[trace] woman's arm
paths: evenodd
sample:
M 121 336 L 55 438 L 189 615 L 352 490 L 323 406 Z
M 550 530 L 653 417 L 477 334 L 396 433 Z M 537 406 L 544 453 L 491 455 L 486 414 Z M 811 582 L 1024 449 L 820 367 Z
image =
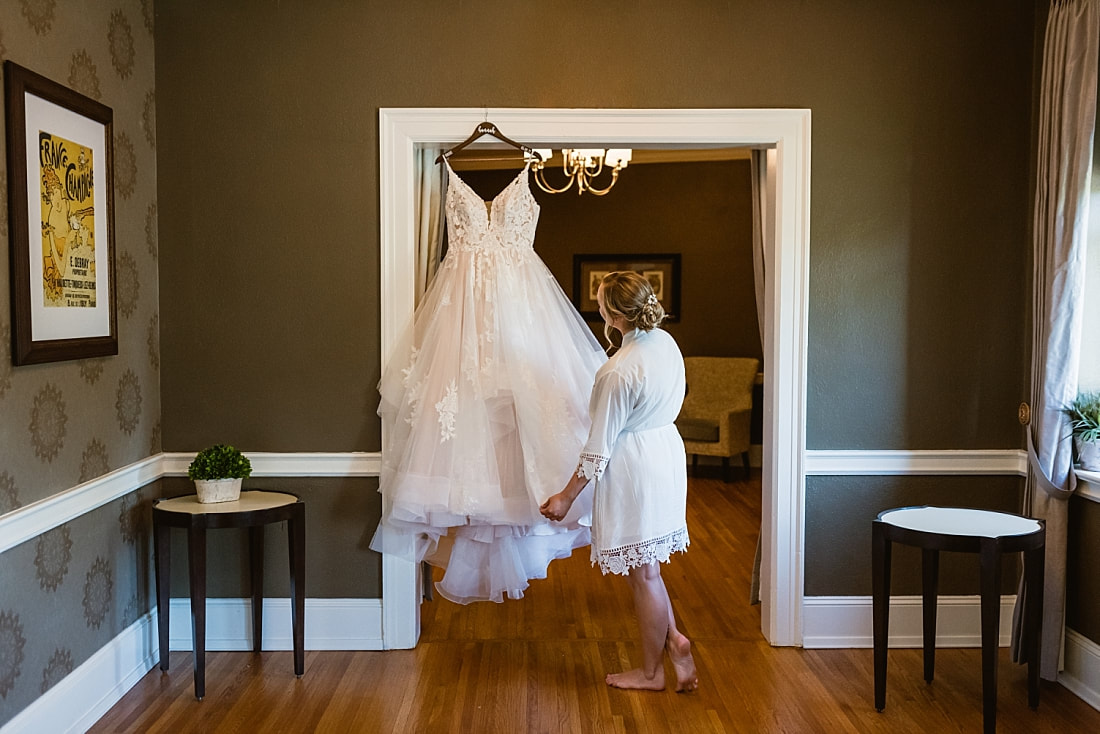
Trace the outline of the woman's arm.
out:
M 563 490 L 547 499 L 539 508 L 542 515 L 553 521 L 560 521 L 568 512 L 573 503 L 590 480 L 584 476 L 574 473 Z

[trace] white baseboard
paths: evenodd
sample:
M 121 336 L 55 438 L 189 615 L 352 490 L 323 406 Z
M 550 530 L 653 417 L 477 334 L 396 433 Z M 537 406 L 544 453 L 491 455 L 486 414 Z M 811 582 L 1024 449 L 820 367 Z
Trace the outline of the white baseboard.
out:
M 807 648 L 873 648 L 872 598 L 868 596 L 826 597 L 806 596 L 803 608 L 803 646 Z M 937 647 L 952 648 L 981 647 L 980 596 L 939 596 L 937 608 Z M 923 646 L 922 600 L 917 596 L 891 596 L 889 627 L 889 646 L 896 648 L 918 648 Z M 999 646 L 1007 646 L 1010 642 L 1012 614 L 1016 596 L 1001 597 Z
M 382 629 L 382 599 L 313 599 L 307 598 L 305 618 L 305 650 L 383 650 Z M 234 598 L 207 599 L 206 650 L 211 651 L 252 651 L 251 600 Z M 290 604 L 290 598 L 264 599 L 263 636 L 262 650 L 292 650 L 293 646 Z M 187 598 L 171 599 L 169 618 L 169 650 L 190 650 L 192 646 L 190 603 Z
M 1059 674 L 1058 682 L 1094 708 L 1100 711 L 1100 645 L 1071 629 L 1067 628 L 1066 633 L 1064 663 L 1065 669 Z
M 157 662 L 156 621 L 155 613 L 148 613 L 140 618 L 62 680 L 37 699 L 0 729 L 0 734 L 27 734 L 85 732 L 136 684 Z

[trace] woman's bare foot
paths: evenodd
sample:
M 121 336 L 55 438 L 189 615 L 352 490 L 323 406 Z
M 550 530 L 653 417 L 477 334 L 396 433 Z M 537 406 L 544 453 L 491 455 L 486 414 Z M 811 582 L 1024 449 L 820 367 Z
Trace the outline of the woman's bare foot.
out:
M 605 680 L 608 685 L 617 688 L 661 691 L 665 686 L 663 667 L 660 667 L 652 678 L 648 678 L 641 668 L 635 669 L 621 673 L 607 675 Z
M 666 648 L 673 665 L 677 679 L 676 692 L 695 691 L 698 686 L 698 680 L 697 673 L 691 650 L 690 640 L 681 634 L 674 638 L 671 633 L 666 642 Z

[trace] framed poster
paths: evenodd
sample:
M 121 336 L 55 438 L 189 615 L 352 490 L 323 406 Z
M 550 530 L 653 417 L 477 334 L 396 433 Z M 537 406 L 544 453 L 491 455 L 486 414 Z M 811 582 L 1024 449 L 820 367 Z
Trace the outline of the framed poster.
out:
M 4 62 L 7 140 L 9 228 L 11 253 L 13 364 L 20 365 L 118 354 L 114 278 L 113 174 L 113 114 L 111 108 L 9 61 Z
M 680 298 L 681 254 L 647 254 L 574 254 L 573 303 L 584 319 L 591 321 L 601 320 L 596 296 L 600 283 L 605 275 L 610 272 L 631 270 L 642 274 L 648 281 L 671 322 L 679 322 Z

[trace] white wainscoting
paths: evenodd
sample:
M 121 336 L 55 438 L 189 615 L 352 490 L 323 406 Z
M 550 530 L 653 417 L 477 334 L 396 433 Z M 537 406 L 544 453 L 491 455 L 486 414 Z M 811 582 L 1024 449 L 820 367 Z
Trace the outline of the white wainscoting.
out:
M 818 597 L 806 596 L 804 600 L 803 619 L 803 645 L 807 648 L 873 648 L 872 598 L 868 596 Z M 939 596 L 937 608 L 937 647 L 981 647 L 980 597 L 975 596 Z M 923 646 L 922 600 L 920 596 L 895 596 L 890 600 L 889 646 L 899 648 L 918 648 Z M 1007 646 L 1010 640 L 1012 615 L 1016 597 L 1006 595 L 1001 598 L 999 637 L 1001 646 Z
M 22 507 L 0 517 L 0 554 L 18 545 L 60 525 L 134 491 L 162 476 L 162 454 L 157 454 L 47 498 Z
M 56 734 L 86 731 L 135 685 L 158 661 L 156 613 L 151 611 L 140 618 L 62 680 L 0 728 L 0 734 Z
M 806 452 L 805 470 L 807 475 L 1008 475 L 1026 476 L 1027 471 L 1027 452 L 1020 450 L 936 450 L 890 451 L 815 450 Z
M 378 599 L 307 599 L 305 615 L 305 650 L 383 650 L 382 629 L 382 601 Z M 252 651 L 251 599 L 213 598 L 207 600 L 207 619 L 206 650 L 211 651 Z M 293 650 L 290 602 L 290 598 L 264 598 L 263 635 L 262 650 Z M 169 650 L 192 650 L 192 633 L 189 598 L 173 598 L 170 603 L 169 620 Z
M 1071 629 L 1067 628 L 1065 646 L 1064 669 L 1060 674 L 1057 681 L 1094 708 L 1100 711 L 1100 645 Z
M 194 453 L 162 453 L 147 458 L 37 502 L 32 503 L 0 517 L 0 553 L 123 496 L 165 476 L 185 476 L 189 464 L 194 457 Z M 323 477 L 376 476 L 380 473 L 381 455 L 376 452 L 286 454 L 254 452 L 246 454 L 254 466 L 252 476 L 300 476 Z
M 0 734 L 85 731 L 157 663 L 156 612 L 150 611 L 0 729 Z M 0 553 L 165 476 L 184 476 L 193 454 L 163 452 L 0 517 Z M 1023 475 L 1026 471 L 1026 453 L 1017 450 L 989 451 L 810 451 L 805 454 L 806 475 Z M 375 650 L 383 648 L 383 599 L 306 599 L 306 650 Z M 803 644 L 807 647 L 871 647 L 871 597 L 805 597 L 803 613 Z M 255 476 L 377 476 L 381 467 L 379 453 L 317 453 L 295 454 L 249 453 Z M 251 650 L 250 601 L 246 599 L 212 599 L 208 601 L 207 650 Z M 1100 646 L 1067 629 L 1066 670 L 1059 680 L 1094 707 L 1100 702 Z M 938 643 L 942 647 L 977 647 L 981 642 L 978 597 L 940 597 Z M 919 647 L 921 643 L 920 597 L 894 597 L 891 601 L 891 647 Z M 265 600 L 264 649 L 291 649 L 289 599 L 269 599 Z M 170 649 L 191 649 L 189 603 L 177 598 L 171 606 Z M 1014 597 L 1002 597 L 1001 644 L 1007 644 Z
M 1092 471 L 1079 470 L 1076 471 L 1078 482 L 1076 493 L 1077 495 L 1095 502 L 1100 502 L 1100 472 Z

